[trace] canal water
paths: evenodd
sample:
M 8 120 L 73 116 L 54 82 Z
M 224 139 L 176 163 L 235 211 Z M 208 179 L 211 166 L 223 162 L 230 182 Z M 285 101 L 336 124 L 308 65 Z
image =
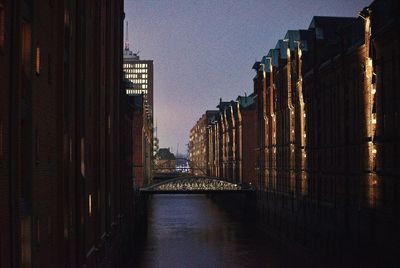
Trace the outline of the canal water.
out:
M 252 223 L 231 215 L 222 210 L 218 205 L 205 195 L 154 195 L 149 202 L 148 213 L 148 229 L 143 242 L 138 246 L 135 253 L 134 267 L 267 267 L 311 267 L 302 254 L 294 254 L 284 247 L 262 235 L 258 227 Z

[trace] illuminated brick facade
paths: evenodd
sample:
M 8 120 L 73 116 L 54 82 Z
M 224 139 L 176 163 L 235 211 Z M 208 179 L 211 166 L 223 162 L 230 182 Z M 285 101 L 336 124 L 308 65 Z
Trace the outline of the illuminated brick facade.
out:
M 218 107 L 220 111 L 207 111 L 192 129 L 190 139 L 191 140 L 190 153 L 191 160 L 193 167 L 197 166 L 206 167 L 202 169 L 210 176 L 219 177 L 237 183 L 247 182 L 256 185 L 255 166 L 255 160 L 256 132 L 254 95 L 248 96 L 239 96 L 236 101 L 224 102 L 221 99 Z
M 398 96 L 397 78 L 399 74 L 399 35 L 394 32 L 399 22 L 399 12 L 393 1 L 375 1 L 370 7 L 363 10 L 357 18 L 314 17 L 308 30 L 289 31 L 263 59 L 255 64 L 254 91 L 257 97 L 257 175 L 260 187 L 259 198 L 261 216 L 268 226 L 290 236 L 297 233 L 310 234 L 300 239 L 304 244 L 312 239 L 317 247 L 328 245 L 327 251 L 335 250 L 348 257 L 357 252 L 365 252 L 372 248 L 383 254 L 393 252 L 395 241 L 398 237 L 399 206 L 397 206 L 399 185 L 394 178 L 399 176 L 393 163 L 399 157 L 397 124 Z M 386 259 L 387 263 L 393 264 L 395 259 Z M 270 215 L 278 216 L 279 221 Z
M 400 191 L 399 170 L 395 165 L 400 156 L 399 110 L 399 88 L 400 66 L 398 29 L 400 16 L 396 0 L 377 0 L 354 18 L 328 17 L 314 17 L 307 30 L 291 30 L 259 61 L 252 66 L 256 73 L 253 80 L 254 88 L 253 98 L 255 113 L 249 120 L 253 125 L 255 144 L 245 145 L 244 109 L 237 102 L 219 102 L 219 116 L 208 125 L 209 166 L 210 175 L 238 182 L 246 182 L 248 174 L 253 174 L 258 188 L 258 206 L 261 219 L 276 236 L 292 238 L 300 243 L 328 253 L 336 252 L 344 257 L 355 258 L 357 253 L 369 254 L 378 264 L 380 256 L 392 256 L 384 259 L 389 266 L 395 263 L 398 250 L 395 246 L 400 236 L 398 225 L 400 221 L 399 195 Z

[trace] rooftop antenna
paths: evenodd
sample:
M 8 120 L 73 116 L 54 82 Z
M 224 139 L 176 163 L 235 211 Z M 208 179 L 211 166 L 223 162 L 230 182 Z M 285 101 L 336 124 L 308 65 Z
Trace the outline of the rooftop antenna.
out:
M 125 46 L 125 50 L 127 50 L 128 52 L 129 48 L 129 42 L 128 31 L 129 33 L 128 28 L 128 21 L 126 21 L 126 33 L 125 37 L 126 35 Z

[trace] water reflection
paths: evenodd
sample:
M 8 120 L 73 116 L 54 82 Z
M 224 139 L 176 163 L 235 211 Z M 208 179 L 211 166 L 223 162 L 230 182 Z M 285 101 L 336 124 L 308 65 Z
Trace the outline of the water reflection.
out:
M 217 207 L 210 199 L 203 195 L 155 195 L 151 201 L 149 208 L 149 226 L 146 241 L 139 250 L 139 257 L 140 267 L 287 267 L 297 262 L 295 256 L 288 257 L 288 252 L 260 235 L 254 225 L 236 220 Z

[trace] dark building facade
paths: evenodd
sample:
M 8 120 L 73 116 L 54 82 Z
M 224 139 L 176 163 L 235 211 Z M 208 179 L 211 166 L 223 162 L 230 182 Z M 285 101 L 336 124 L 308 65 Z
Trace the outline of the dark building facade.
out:
M 131 203 L 133 199 L 132 184 L 130 149 L 125 147 L 132 135 L 131 122 L 132 118 L 129 114 L 122 83 L 123 1 L 56 1 L 0 0 L 0 207 L 0 267 L 108 267 L 115 261 L 121 243 L 123 226 L 127 225 L 132 214 Z

